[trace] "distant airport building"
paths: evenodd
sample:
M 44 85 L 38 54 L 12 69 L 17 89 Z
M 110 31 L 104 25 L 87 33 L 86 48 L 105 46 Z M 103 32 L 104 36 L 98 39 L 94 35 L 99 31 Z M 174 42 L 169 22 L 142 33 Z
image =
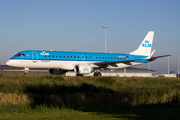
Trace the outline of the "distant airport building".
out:
M 170 78 L 174 77 L 172 78 L 178 77 L 178 74 L 157 74 L 153 76 L 158 77 L 172 77 Z

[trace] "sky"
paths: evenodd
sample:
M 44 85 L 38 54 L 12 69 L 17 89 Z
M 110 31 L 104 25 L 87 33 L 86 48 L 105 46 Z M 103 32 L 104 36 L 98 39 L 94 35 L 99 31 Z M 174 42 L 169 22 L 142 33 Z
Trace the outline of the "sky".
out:
M 152 50 L 157 49 L 153 56 L 172 54 L 174 55 L 169 58 L 169 70 L 178 71 L 178 57 L 180 57 L 179 49 L 180 41 L 179 37 L 180 33 L 180 0 L 28 0 L 0 0 L 0 64 L 4 65 L 8 59 L 17 53 L 24 50 L 47 50 L 70 51 L 74 49 L 77 51 L 96 52 L 104 52 L 105 29 L 101 27 L 107 24 L 106 34 L 107 52 L 120 53 L 129 53 L 137 49 L 140 44 L 148 32 L 149 31 L 155 31 Z M 168 58 L 160 58 L 150 63 L 150 69 L 158 71 L 157 74 L 168 73 Z M 148 68 L 147 63 L 136 67 L 143 68 Z

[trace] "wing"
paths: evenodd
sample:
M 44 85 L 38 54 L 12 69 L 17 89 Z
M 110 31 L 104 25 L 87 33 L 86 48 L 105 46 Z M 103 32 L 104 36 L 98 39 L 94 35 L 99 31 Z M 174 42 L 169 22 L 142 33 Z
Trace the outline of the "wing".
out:
M 103 61 L 92 63 L 92 64 L 100 66 L 105 66 L 114 64 L 118 63 L 131 64 L 130 62 L 139 61 L 143 60 L 147 60 L 154 61 L 155 59 L 163 57 L 171 56 L 173 55 L 162 55 L 164 56 L 160 56 L 152 57 L 148 59 L 142 58 L 144 59 L 138 59 L 130 60 L 116 61 Z

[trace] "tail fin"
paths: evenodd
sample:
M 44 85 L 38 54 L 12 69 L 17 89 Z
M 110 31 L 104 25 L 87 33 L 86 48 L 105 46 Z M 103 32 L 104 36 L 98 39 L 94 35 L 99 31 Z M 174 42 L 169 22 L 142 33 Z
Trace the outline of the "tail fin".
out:
M 148 33 L 138 48 L 138 49 L 130 53 L 130 54 L 137 55 L 142 55 L 147 56 L 151 55 L 151 51 L 153 40 L 154 35 L 154 31 L 149 31 Z

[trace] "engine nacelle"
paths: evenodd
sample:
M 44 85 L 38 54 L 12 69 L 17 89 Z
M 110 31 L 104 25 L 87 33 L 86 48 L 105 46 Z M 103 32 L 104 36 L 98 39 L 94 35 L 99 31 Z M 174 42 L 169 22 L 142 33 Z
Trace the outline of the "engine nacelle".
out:
M 92 72 L 92 69 L 90 65 L 85 65 L 79 64 L 81 65 L 77 65 L 74 67 L 74 71 L 77 73 L 75 74 L 88 74 Z
M 56 69 L 49 69 L 49 73 L 53 75 L 62 75 L 67 72 L 66 70 Z

